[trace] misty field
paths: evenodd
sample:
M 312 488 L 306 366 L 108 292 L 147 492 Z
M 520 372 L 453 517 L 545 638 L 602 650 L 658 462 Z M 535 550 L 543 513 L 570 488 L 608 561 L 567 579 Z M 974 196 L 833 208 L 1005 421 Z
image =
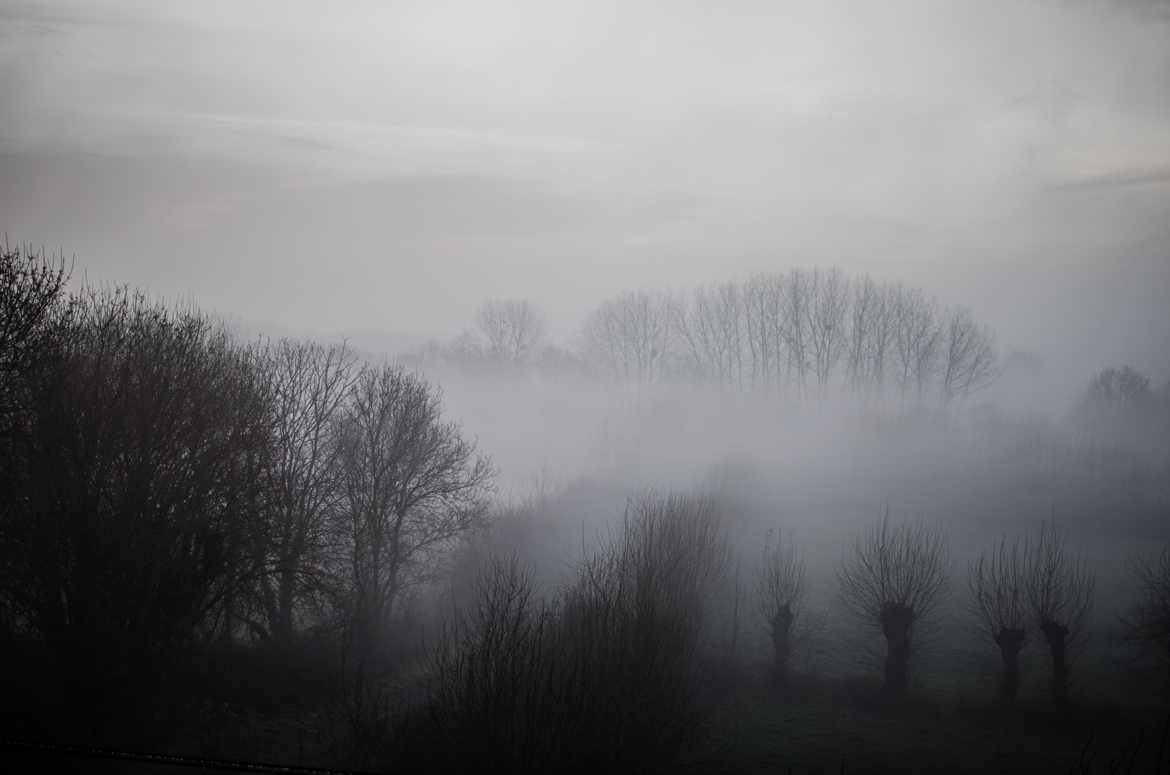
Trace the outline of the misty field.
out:
M 0 1 L 0 772 L 494 773 L 1170 773 L 1170 0 L 63 0 Z
M 169 306 L 127 289 L 72 289 L 65 262 L 11 247 L 2 257 L 2 588 L 4 715 L 10 756 L 23 766 L 64 746 L 377 771 L 436 770 L 1151 772 L 1170 765 L 1170 445 L 1170 392 L 1129 367 L 1089 373 L 1054 414 L 1011 408 L 1012 367 L 1001 365 L 990 329 L 914 290 L 830 271 L 796 270 L 682 295 L 629 292 L 602 305 L 585 323 L 577 350 L 550 346 L 539 309 L 526 300 L 485 302 L 459 340 L 385 360 L 343 344 L 245 338 L 192 306 Z

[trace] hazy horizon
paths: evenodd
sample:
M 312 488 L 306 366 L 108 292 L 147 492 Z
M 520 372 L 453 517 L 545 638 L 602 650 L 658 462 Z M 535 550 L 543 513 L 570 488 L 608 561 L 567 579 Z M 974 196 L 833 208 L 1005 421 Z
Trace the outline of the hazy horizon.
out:
M 529 297 L 547 313 L 555 340 L 567 342 L 589 310 L 619 290 L 644 287 L 685 288 L 798 266 L 830 266 L 921 287 L 947 304 L 964 304 L 996 329 L 1002 352 L 1038 352 L 1062 374 L 1083 375 L 1128 362 L 1162 382 L 1170 375 L 1170 90 L 1170 14 L 1155 2 L 929 3 L 740 3 L 715 10 L 691 3 L 510 3 L 490 11 L 473 3 L 356 3 L 325 15 L 308 4 L 103 2 L 0 2 L 0 208 L 7 237 L 77 256 L 77 275 L 97 283 L 127 283 L 168 298 L 186 298 L 249 327 L 312 336 L 361 336 L 413 344 L 456 336 L 487 297 Z
M 845 772 L 1169 772 L 1170 628 L 1170 0 L 347 0 L 0 0 L 0 683 L 8 770 L 42 769 L 50 757 L 108 757 L 108 767 L 179 765 L 315 772 Z

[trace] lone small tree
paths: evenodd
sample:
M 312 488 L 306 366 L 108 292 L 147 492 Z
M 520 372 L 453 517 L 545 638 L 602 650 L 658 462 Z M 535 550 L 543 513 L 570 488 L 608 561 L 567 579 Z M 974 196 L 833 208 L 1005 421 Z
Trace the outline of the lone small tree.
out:
M 945 569 L 947 550 L 942 536 L 929 526 L 919 523 L 890 526 L 888 508 L 881 519 L 865 528 L 844 560 L 838 575 L 844 604 L 861 620 L 880 629 L 886 641 L 885 688 L 890 694 L 903 695 L 909 683 L 909 662 L 912 652 L 912 636 L 914 625 L 930 615 L 937 606 L 946 587 Z
M 1017 539 L 1010 542 L 1004 537 L 991 549 L 981 554 L 969 570 L 968 583 L 973 608 L 983 630 L 999 648 L 1003 666 L 1001 697 L 1007 702 L 1013 702 L 1017 696 L 1020 680 L 1019 655 L 1027 640 L 1028 606 L 1026 592 L 1029 549 L 1026 540 Z
M 768 630 L 774 649 L 774 670 L 777 683 L 784 685 L 787 680 L 793 645 L 794 628 L 805 591 L 805 565 L 803 557 L 793 543 L 785 541 L 779 533 L 769 530 L 765 541 L 762 564 L 757 579 L 757 600 L 758 612 Z
M 1094 577 L 1083 557 L 1069 555 L 1066 534 L 1057 530 L 1054 521 L 1041 524 L 1040 537 L 1030 559 L 1027 577 L 1027 594 L 1032 616 L 1046 640 L 1052 662 L 1050 690 L 1053 701 L 1058 704 L 1067 703 L 1069 674 L 1068 653 L 1070 646 L 1082 635 L 1094 594 Z
M 545 339 L 547 331 L 547 322 L 544 316 L 533 303 L 525 299 L 488 300 L 477 309 L 474 320 L 476 329 L 485 342 L 486 354 L 499 364 L 510 366 L 522 365 L 531 358 Z

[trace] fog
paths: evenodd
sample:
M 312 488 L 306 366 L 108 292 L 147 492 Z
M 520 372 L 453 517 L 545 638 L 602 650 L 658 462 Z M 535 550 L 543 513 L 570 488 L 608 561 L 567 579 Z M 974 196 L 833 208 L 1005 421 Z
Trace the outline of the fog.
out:
M 544 769 L 577 755 L 581 769 L 929 768 L 971 749 L 970 771 L 1082 767 L 1090 747 L 1160 768 L 1164 752 L 1130 742 L 1163 729 L 1170 594 L 1170 6 L 1156 0 L 724 2 L 352 1 L 336 8 L 297 1 L 0 0 L 0 643 L 5 674 L 21 684 L 3 714 L 35 748 L 43 741 L 281 762 L 327 766 Z M 849 585 L 849 569 L 913 565 L 913 596 Z M 999 558 L 1000 598 L 980 598 L 976 571 Z M 868 557 L 891 525 L 901 560 Z M 175 698 L 172 718 L 149 697 Z
M 475 3 L 360 3 L 326 14 L 304 3 L 250 3 L 6 2 L 0 7 L 3 113 L 0 125 L 0 201 L 9 238 L 66 250 L 94 281 L 129 282 L 166 296 L 193 296 L 220 313 L 302 334 L 377 333 L 417 340 L 450 335 L 485 296 L 528 296 L 547 309 L 558 337 L 569 337 L 587 309 L 618 290 L 646 285 L 691 286 L 759 271 L 828 263 L 914 283 L 993 320 L 1008 349 L 1036 350 L 1082 375 L 1110 358 L 1166 375 L 1164 294 L 1170 279 L 1165 245 L 1170 171 L 1167 17 L 1160 2 L 989 3 L 738 3 L 718 11 L 692 3 L 510 3 L 488 10 Z

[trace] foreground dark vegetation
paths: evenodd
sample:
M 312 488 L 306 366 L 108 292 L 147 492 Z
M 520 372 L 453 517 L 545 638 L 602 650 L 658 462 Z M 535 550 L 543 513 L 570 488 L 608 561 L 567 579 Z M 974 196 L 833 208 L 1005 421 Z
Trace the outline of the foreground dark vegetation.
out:
M 508 507 L 496 497 L 497 469 L 457 425 L 446 419 L 437 386 L 399 364 L 365 362 L 347 348 L 286 340 L 243 342 L 198 310 L 163 306 L 126 289 L 69 291 L 66 267 L 27 250 L 6 248 L 0 263 L 0 615 L 6 736 L 18 739 L 379 770 L 406 767 L 440 770 L 740 770 L 772 767 L 833 771 L 1153 771 L 1170 761 L 1164 729 L 1170 648 L 1170 548 L 1164 548 L 1170 395 L 1130 369 L 1102 371 L 1084 393 L 1074 479 L 1091 479 L 1107 492 L 1123 489 L 1145 528 L 1143 550 L 1091 560 L 1078 536 L 1110 534 L 1055 510 L 1012 524 L 988 516 L 956 542 L 957 521 L 900 513 L 878 502 L 844 522 L 823 519 L 818 534 L 796 532 L 768 497 L 748 498 L 742 480 L 669 493 L 596 480 Z M 960 311 L 941 316 L 920 294 L 829 274 L 795 274 L 697 293 L 690 306 L 634 294 L 605 305 L 585 326 L 604 371 L 657 380 L 662 363 L 638 371 L 621 320 L 674 325 L 684 335 L 673 366 L 722 383 L 827 391 L 836 374 L 851 391 L 880 389 L 887 363 L 904 363 L 893 382 L 908 401 L 932 392 L 950 405 L 989 380 L 994 361 L 988 333 Z M 487 345 L 474 352 L 503 368 L 521 367 L 539 339 L 536 313 L 522 303 L 486 305 L 478 317 Z M 556 535 L 582 503 L 611 514 L 604 527 L 567 543 Z M 762 324 L 753 361 L 732 334 L 737 317 Z M 556 571 L 541 542 L 576 545 Z M 767 299 L 813 312 L 763 316 Z M 815 337 L 796 347 L 783 344 L 798 329 Z

